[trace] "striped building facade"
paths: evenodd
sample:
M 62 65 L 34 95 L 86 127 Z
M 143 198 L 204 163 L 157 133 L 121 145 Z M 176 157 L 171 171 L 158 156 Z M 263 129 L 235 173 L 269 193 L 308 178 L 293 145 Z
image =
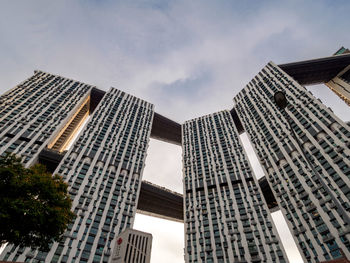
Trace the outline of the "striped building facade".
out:
M 184 191 L 185 251 L 185 262 L 288 262 L 287 258 L 266 204 L 251 168 L 231 116 L 227 110 L 184 122 L 182 126 Z
M 66 154 L 58 166 L 55 172 L 63 176 L 65 180 L 69 185 L 69 191 L 73 201 L 72 209 L 78 217 L 69 226 L 61 242 L 52 244 L 49 252 L 35 251 L 25 248 L 7 246 L 0 257 L 1 260 L 6 260 L 28 262 L 109 262 L 117 235 L 127 228 L 132 227 L 134 220 L 141 184 L 141 180 L 149 139 L 154 111 L 152 104 L 112 88 L 104 96 L 74 144 Z M 60 106 L 57 114 L 61 112 L 63 116 L 68 116 L 68 112 L 73 116 L 82 109 L 91 86 L 81 84 L 81 86 L 65 87 L 68 93 L 63 96 L 60 92 L 57 96 L 46 96 L 44 90 L 42 93 L 48 108 L 56 104 L 57 100 L 66 100 L 66 107 Z M 57 131 L 54 137 L 42 143 L 42 147 L 55 144 L 62 135 L 56 125 L 52 131 Z M 28 80 L 38 81 L 38 86 L 42 86 L 36 75 Z M 61 127 L 69 127 L 69 119 L 68 117 Z M 37 157 L 29 155 L 27 165 Z M 21 155 L 27 149 L 23 148 L 22 151 L 11 151 Z M 62 82 L 70 84 L 69 80 L 59 77 Z M 49 115 L 50 120 L 55 121 L 57 117 Z M 51 127 L 49 120 L 44 127 Z M 26 118 L 38 118 L 30 115 Z M 71 108 L 76 110 L 69 112 Z
M 350 228 L 344 217 L 344 213 L 349 216 L 350 184 L 350 127 L 337 117 L 333 112 L 273 63 L 271 61 L 234 99 L 236 110 L 264 170 L 275 197 L 293 235 L 294 239 L 305 262 L 318 262 L 341 257 L 342 251 L 349 259 L 350 255 Z M 318 178 L 302 154 L 297 142 L 293 137 L 285 115 L 277 107 L 273 98 L 275 91 L 281 91 L 285 92 L 289 104 L 286 110 L 291 119 L 292 127 L 312 164 L 321 176 Z M 322 185 L 322 183 L 328 186 L 329 191 L 333 194 L 343 208 L 343 211 L 339 210 L 326 190 Z
M 7 92 L 0 97 L 0 155 L 9 152 L 22 156 L 24 164 L 28 167 L 37 162 L 39 154 L 56 136 L 69 121 L 75 113 L 89 96 L 90 92 L 94 87 L 77 81 L 50 74 L 40 71 L 35 71 L 34 75 Z

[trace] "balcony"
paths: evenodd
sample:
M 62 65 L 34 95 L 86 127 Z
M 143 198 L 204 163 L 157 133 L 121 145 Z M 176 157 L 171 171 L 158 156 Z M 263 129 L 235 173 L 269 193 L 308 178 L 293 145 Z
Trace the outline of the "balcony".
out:
M 336 206 L 332 201 L 329 205 L 330 209 L 332 209 L 336 208 Z
M 244 233 L 247 233 L 252 232 L 252 229 L 250 228 L 245 228 L 243 229 Z
M 326 198 L 320 199 L 320 205 L 322 205 L 330 201 L 331 199 L 331 197 L 329 196 L 324 197 Z
M 330 241 L 334 239 L 334 236 L 332 234 L 328 234 L 328 235 L 323 237 L 323 242 L 325 243 Z
M 348 227 L 343 228 L 339 231 L 339 235 L 342 236 L 347 234 L 350 233 L 350 226 L 346 226 Z
M 278 243 L 278 239 L 274 237 L 270 239 L 267 239 L 266 243 L 269 244 Z
M 303 206 L 302 202 L 298 202 L 297 205 L 298 208 L 301 208 Z
M 302 233 L 306 232 L 306 230 L 304 226 L 301 226 L 299 229 L 300 233 Z
M 253 255 L 257 255 L 259 253 L 258 249 L 255 245 L 253 246 L 249 246 L 248 249 L 250 254 Z
M 299 195 L 300 200 L 301 199 L 302 199 L 306 198 L 309 194 L 304 191 Z
M 317 207 L 313 204 L 311 204 L 306 207 L 306 211 L 309 213 L 315 210 L 316 208 Z
M 35 257 L 34 256 L 34 253 L 31 251 L 29 251 L 26 255 L 26 257 L 31 258 Z
M 251 262 L 261 262 L 261 257 L 260 259 L 259 255 L 255 255 L 257 256 L 253 256 L 251 259 Z
M 233 263 L 246 263 L 248 262 L 244 259 L 235 259 Z
M 206 247 L 204 250 L 204 252 L 210 252 L 214 250 L 210 247 Z

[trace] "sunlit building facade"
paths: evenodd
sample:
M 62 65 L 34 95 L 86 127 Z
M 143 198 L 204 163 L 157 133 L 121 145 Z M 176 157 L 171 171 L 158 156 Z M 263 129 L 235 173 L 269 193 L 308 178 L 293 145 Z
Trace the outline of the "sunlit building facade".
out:
M 334 113 L 271 61 L 234 99 L 236 111 L 250 140 L 264 170 L 275 197 L 293 235 L 296 243 L 305 262 L 318 262 L 338 258 L 343 253 L 350 259 L 350 227 L 344 218 L 344 212 L 349 216 L 350 184 L 350 127 L 337 117 Z M 327 185 L 329 190 L 339 202 L 343 210 L 338 209 L 330 196 L 321 184 L 320 180 L 314 173 L 303 156 L 297 142 L 293 137 L 285 115 L 279 109 L 274 102 L 273 96 L 276 91 L 284 91 L 288 100 L 289 104 L 286 110 L 291 119 L 292 126 L 307 156 L 321 176 L 321 180 Z
M 187 121 L 182 125 L 183 161 L 185 244 L 185 262 L 284 262 L 288 261 L 277 232 L 262 194 L 251 168 L 229 111 L 224 111 Z
M 329 87 L 329 88 L 339 96 L 346 104 L 350 106 L 350 65 L 343 70 L 335 77 L 325 84 Z
M 28 167 L 37 162 L 39 154 L 48 144 L 52 142 L 57 135 L 70 121 L 80 107 L 85 109 L 91 90 L 95 87 L 80 82 L 40 71 L 35 71 L 33 76 L 32 76 L 4 94 L 0 98 L 0 154 L 13 153 L 22 156 L 24 164 Z

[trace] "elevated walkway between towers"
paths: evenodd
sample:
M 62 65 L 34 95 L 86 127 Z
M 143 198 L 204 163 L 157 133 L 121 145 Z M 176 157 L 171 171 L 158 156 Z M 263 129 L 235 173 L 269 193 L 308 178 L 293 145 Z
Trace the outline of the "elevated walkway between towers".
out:
M 288 75 L 292 77 L 300 84 L 305 86 L 310 85 L 325 83 L 329 81 L 335 77 L 341 71 L 350 64 L 350 54 L 342 54 L 333 56 L 316 59 L 302 61 L 283 64 L 278 65 L 281 69 L 285 71 Z
M 165 188 L 146 181 L 142 181 L 139 199 L 137 207 L 137 211 L 140 213 L 165 219 L 171 220 L 179 222 L 183 222 L 184 217 L 183 210 L 183 196 L 180 194 Z M 45 165 L 50 172 L 54 172 L 54 171 L 65 154 L 49 149 L 44 149 L 39 156 L 39 162 Z M 269 208 L 272 212 L 278 209 L 277 203 L 267 182 L 265 176 L 259 180 L 259 184 Z
M 180 194 L 160 186 L 151 183 L 146 181 L 142 181 L 139 199 L 137 207 L 137 212 L 148 215 L 170 220 L 181 222 L 183 221 L 183 196 Z M 49 172 L 53 173 L 60 162 L 63 159 L 65 152 L 59 152 L 51 149 L 45 148 L 39 155 L 39 163 L 44 164 Z
M 322 58 L 282 64 L 278 66 L 303 86 L 324 83 L 326 83 L 333 78 L 346 67 L 350 64 L 350 54 L 343 54 Z M 163 187 L 155 185 L 151 183 L 142 181 L 139 200 L 137 208 L 138 212 L 149 215 L 183 222 L 183 199 L 182 195 L 171 191 Z M 152 125 L 151 138 L 181 146 L 181 124 L 171 120 L 155 112 Z M 53 150 L 45 149 L 39 154 L 39 162 L 46 164 L 50 171 L 54 171 L 64 154 Z M 278 209 L 276 200 L 265 177 L 259 179 L 259 184 L 266 201 L 270 210 L 274 211 Z M 94 88 L 91 93 L 90 106 L 89 112 L 92 113 L 105 93 L 104 91 Z M 230 112 L 232 117 L 240 134 L 244 132 L 243 127 L 234 108 Z

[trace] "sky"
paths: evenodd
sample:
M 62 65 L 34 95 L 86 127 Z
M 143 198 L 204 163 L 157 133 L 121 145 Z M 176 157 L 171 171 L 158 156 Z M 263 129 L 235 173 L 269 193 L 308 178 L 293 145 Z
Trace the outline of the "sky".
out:
M 304 1 L 300 0 L 280 1 L 205 1 L 169 1 L 161 0 L 139 1 L 94 0 L 68 1 L 0 0 L 0 94 L 29 77 L 37 69 L 75 79 L 107 90 L 112 86 L 153 103 L 157 112 L 180 123 L 190 119 L 232 107 L 234 96 L 271 60 L 277 64 L 332 55 L 341 46 L 350 47 L 349 21 L 350 1 Z M 134 228 L 153 233 L 152 263 L 163 262 L 165 258 L 168 263 L 183 261 L 183 224 L 137 214 Z M 151 139 L 147 158 L 144 179 L 182 193 L 181 147 Z M 350 121 L 350 109 L 323 85 L 307 87 L 345 121 Z M 273 216 L 283 239 L 291 241 L 284 245 L 292 262 L 302 262 L 285 228 L 282 216 L 278 213 Z M 258 177 L 263 175 L 251 149 L 248 153 Z M 243 134 L 244 147 L 249 148 L 249 144 Z

